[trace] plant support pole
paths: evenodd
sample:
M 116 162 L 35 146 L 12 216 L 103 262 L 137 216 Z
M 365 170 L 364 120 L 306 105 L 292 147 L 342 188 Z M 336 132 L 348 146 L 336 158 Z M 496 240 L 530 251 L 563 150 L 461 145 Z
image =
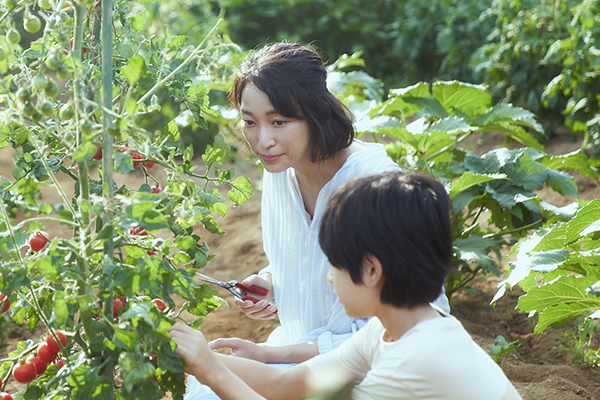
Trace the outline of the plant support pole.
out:
M 103 194 L 109 205 L 104 216 L 104 225 L 112 224 L 112 214 L 110 205 L 112 204 L 113 196 L 113 145 L 112 136 L 108 133 L 112 126 L 112 115 L 103 110 L 112 110 L 113 45 L 113 37 L 112 33 L 113 23 L 113 4 L 112 0 L 102 0 L 101 52 L 102 66 L 102 102 L 103 106 L 102 121 L 102 139 L 103 147 L 102 170 L 102 179 Z M 103 372 L 113 383 L 110 387 L 110 392 L 105 396 L 108 398 L 114 398 L 114 380 L 113 374 L 114 366 L 110 355 L 105 361 Z M 104 253 L 104 262 L 108 261 L 113 262 L 113 242 L 112 229 L 105 244 Z M 112 319 L 113 307 L 113 298 L 111 294 L 105 301 L 104 306 L 105 311 Z

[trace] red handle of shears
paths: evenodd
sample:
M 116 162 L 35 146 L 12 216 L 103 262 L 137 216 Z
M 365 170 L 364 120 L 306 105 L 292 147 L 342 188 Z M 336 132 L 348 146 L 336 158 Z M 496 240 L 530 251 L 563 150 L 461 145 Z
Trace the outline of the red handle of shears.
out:
M 254 286 L 244 286 L 243 284 L 239 283 L 238 282 L 237 286 L 239 289 L 245 291 L 257 294 L 257 295 L 264 296 L 268 294 L 269 290 L 265 288 L 258 286 L 252 285 Z M 254 301 L 255 302 L 259 300 Z

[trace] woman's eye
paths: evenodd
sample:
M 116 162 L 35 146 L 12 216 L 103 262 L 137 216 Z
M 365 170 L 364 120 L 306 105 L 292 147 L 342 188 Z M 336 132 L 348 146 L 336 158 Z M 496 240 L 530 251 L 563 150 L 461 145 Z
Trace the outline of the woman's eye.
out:
M 244 120 L 243 122 L 245 126 L 250 126 L 254 125 L 254 122 L 250 120 Z
M 273 122 L 275 123 L 274 124 L 277 126 L 282 126 L 287 122 L 285 121 L 277 120 Z

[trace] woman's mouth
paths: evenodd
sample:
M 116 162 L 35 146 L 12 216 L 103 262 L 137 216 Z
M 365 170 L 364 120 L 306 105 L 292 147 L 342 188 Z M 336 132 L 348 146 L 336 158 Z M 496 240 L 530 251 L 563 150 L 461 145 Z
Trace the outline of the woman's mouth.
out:
M 282 155 L 261 155 L 262 160 L 267 163 L 272 163 L 278 160 L 281 156 Z

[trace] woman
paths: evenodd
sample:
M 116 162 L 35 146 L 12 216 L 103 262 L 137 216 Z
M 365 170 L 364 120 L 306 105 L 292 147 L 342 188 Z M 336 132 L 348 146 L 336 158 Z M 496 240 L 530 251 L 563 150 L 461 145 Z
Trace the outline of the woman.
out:
M 243 136 L 264 167 L 262 203 L 262 224 L 264 249 L 270 264 L 258 274 L 247 278 L 243 283 L 269 288 L 269 297 L 257 303 L 236 301 L 243 312 L 251 318 L 266 319 L 278 316 L 281 325 L 272 332 L 265 344 L 278 347 L 259 346 L 237 339 L 219 339 L 211 343 L 212 348 L 230 347 L 234 355 L 271 363 L 298 363 L 336 348 L 366 324 L 366 320 L 348 318 L 327 279 L 330 264 L 319 246 L 318 231 L 321 216 L 330 198 L 340 185 L 359 176 L 401 169 L 388 158 L 382 145 L 355 140 L 353 126 L 347 108 L 328 91 L 326 81 L 327 73 L 321 58 L 313 49 L 296 44 L 283 42 L 266 46 L 248 58 L 241 66 L 230 93 L 230 103 L 241 113 Z M 442 292 L 436 303 L 448 313 L 449 308 L 446 296 Z M 191 376 L 187 399 L 191 399 L 199 384 Z M 272 297 L 275 304 L 269 304 Z

